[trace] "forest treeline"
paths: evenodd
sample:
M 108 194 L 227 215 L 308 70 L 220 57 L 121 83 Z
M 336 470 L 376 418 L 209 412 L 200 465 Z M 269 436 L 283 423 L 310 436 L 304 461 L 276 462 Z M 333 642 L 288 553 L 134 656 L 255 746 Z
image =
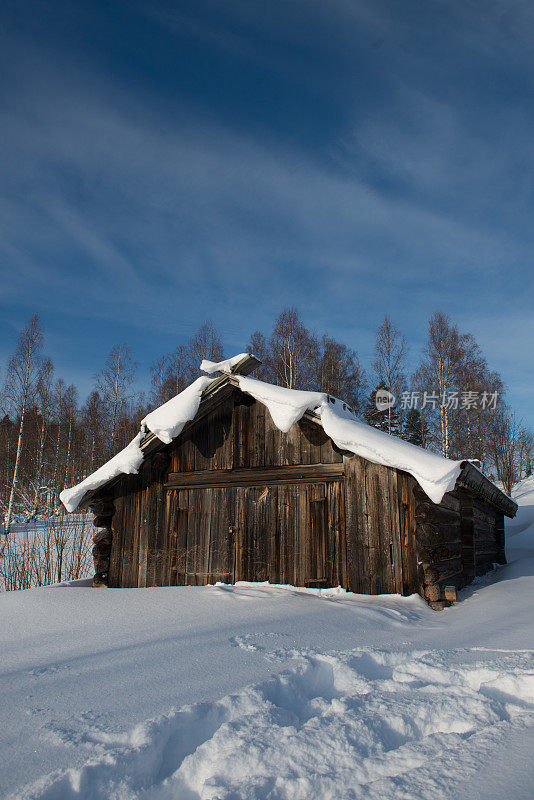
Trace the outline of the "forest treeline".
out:
M 356 349 L 326 334 L 307 329 L 296 308 L 286 308 L 274 320 L 272 331 L 253 331 L 242 349 L 256 354 L 263 363 L 254 376 L 285 387 L 324 391 L 349 403 L 359 418 L 389 433 L 452 458 L 477 459 L 482 469 L 509 492 L 516 481 L 531 473 L 534 447 L 533 435 L 508 404 L 502 377 L 490 368 L 479 345 L 470 333 L 463 333 L 448 316 L 438 311 L 429 319 L 426 343 L 414 372 L 408 372 L 408 341 L 387 315 L 377 329 L 373 363 L 362 366 Z M 56 375 L 52 360 L 46 354 L 44 335 L 38 316 L 34 315 L 20 333 L 14 352 L 4 368 L 0 396 L 0 512 L 8 532 L 11 520 L 58 512 L 60 492 L 91 473 L 134 437 L 147 411 L 167 401 L 198 376 L 201 359 L 221 360 L 224 356 L 222 338 L 210 320 L 203 322 L 188 342 L 154 360 L 150 373 L 150 390 L 145 394 L 134 391 L 138 369 L 134 355 L 126 343 L 113 346 L 94 379 L 94 386 L 88 397 L 82 400 L 76 387 Z

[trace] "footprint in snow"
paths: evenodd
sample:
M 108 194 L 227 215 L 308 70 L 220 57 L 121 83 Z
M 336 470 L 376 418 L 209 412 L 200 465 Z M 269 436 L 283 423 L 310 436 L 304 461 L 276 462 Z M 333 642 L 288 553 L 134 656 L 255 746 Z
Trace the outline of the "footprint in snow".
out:
M 370 649 L 325 654 L 297 653 L 291 669 L 264 682 L 213 702 L 184 707 L 139 725 L 129 732 L 98 741 L 103 753 L 81 768 L 47 776 L 22 794 L 30 800 L 59 797 L 63 800 L 87 800 L 94 797 L 119 797 L 123 800 L 168 800 L 179 797 L 189 800 L 260 798 L 344 797 L 377 800 L 390 796 L 407 797 L 453 796 L 457 774 L 468 776 L 480 768 L 481 758 L 490 759 L 507 731 L 534 727 L 534 657 L 524 653 L 494 654 L 475 660 L 460 651 L 393 652 Z M 231 638 L 232 645 L 246 650 L 259 649 L 260 634 L 247 634 Z M 86 731 L 86 740 L 98 738 Z

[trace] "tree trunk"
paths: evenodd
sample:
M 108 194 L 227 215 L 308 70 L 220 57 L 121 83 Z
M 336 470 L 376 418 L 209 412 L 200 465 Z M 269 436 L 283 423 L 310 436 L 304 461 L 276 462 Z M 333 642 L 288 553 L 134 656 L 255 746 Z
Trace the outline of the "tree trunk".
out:
M 39 493 L 42 476 L 43 460 L 44 447 L 46 432 L 46 427 L 45 414 L 43 409 L 38 457 L 35 494 L 33 514 L 36 515 L 38 510 L 39 500 Z
M 31 355 L 31 351 L 27 355 L 24 383 L 20 422 L 14 470 L 9 500 L 5 520 L 4 532 L 7 537 L 10 531 L 15 494 L 18 478 L 18 474 L 22 447 L 24 424 L 25 415 L 30 377 Z
M 72 432 L 72 413 L 69 417 L 69 423 L 68 438 L 66 458 L 65 468 L 64 487 L 68 485 L 68 471 L 69 465 L 71 444 Z

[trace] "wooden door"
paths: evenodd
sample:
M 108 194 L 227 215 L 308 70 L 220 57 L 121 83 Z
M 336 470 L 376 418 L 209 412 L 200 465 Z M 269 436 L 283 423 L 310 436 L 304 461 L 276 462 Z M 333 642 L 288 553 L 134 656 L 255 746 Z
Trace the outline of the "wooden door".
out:
M 345 530 L 344 486 L 342 480 L 306 485 L 306 497 L 305 514 L 299 521 L 299 538 L 303 543 L 304 563 L 300 585 L 317 588 L 339 586 L 347 587 L 347 554 Z
M 321 588 L 327 586 L 346 585 L 347 573 L 344 514 L 343 480 L 329 480 L 321 482 L 268 484 L 264 485 L 168 489 L 176 496 L 167 506 L 171 509 L 170 526 L 175 543 L 175 564 L 171 572 L 177 585 L 202 585 L 207 583 L 245 581 L 280 583 Z
M 280 529 L 277 523 L 278 491 L 281 487 L 274 485 L 239 487 L 235 488 L 235 510 L 232 528 L 234 543 L 234 580 L 238 580 L 278 583 L 280 579 L 279 564 Z
M 204 488 L 200 489 L 169 490 L 176 493 L 176 500 L 168 504 L 171 511 L 170 527 L 175 550 L 171 582 L 180 585 L 203 585 L 219 581 L 229 583 L 234 582 L 234 538 L 232 521 L 233 515 L 233 489 Z

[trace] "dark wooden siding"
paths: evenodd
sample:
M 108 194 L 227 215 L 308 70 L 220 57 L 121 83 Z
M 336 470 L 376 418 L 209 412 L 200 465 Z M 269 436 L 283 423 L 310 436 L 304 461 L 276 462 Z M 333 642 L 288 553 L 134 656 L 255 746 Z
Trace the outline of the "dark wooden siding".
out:
M 458 488 L 446 494 L 439 506 L 432 503 L 417 486 L 414 490 L 415 501 L 415 534 L 418 560 L 422 569 L 423 595 L 433 602 L 445 597 L 445 587 L 450 586 L 459 589 L 471 582 L 475 576 L 482 575 L 492 568 L 494 564 L 504 561 L 503 542 L 504 536 L 499 537 L 499 526 L 503 515 L 493 506 L 464 488 Z
M 115 511 L 112 523 L 113 539 L 110 566 L 110 586 L 136 586 L 210 583 L 214 581 L 261 580 L 315 586 L 347 585 L 347 562 L 345 532 L 344 481 L 344 457 L 318 425 L 302 420 L 285 435 L 276 428 L 266 407 L 233 390 L 166 449 L 168 466 L 164 472 L 148 458 L 137 476 L 124 477 L 115 487 Z
M 342 480 L 310 484 L 168 490 L 169 528 L 175 541 L 171 583 L 199 585 L 218 581 L 229 582 L 243 580 L 316 586 L 333 586 L 345 581 L 346 562 L 343 523 L 343 499 Z
M 475 497 L 473 499 L 473 517 L 474 539 L 475 563 L 475 571 L 476 575 L 481 575 L 487 572 L 498 560 L 497 531 L 497 512 L 493 507 Z
M 405 595 L 418 592 L 432 600 L 442 599 L 445 586 L 461 587 L 505 557 L 503 514 L 462 487 L 446 495 L 438 507 L 430 501 L 410 475 L 340 451 L 315 422 L 303 419 L 286 434 L 276 428 L 266 407 L 228 386 L 202 406 L 200 415 L 173 443 L 147 457 L 138 475 L 122 477 L 113 487 L 114 507 L 109 575 L 110 586 L 195 585 L 243 580 L 321 587 L 341 585 L 351 591 L 368 594 L 397 592 Z

